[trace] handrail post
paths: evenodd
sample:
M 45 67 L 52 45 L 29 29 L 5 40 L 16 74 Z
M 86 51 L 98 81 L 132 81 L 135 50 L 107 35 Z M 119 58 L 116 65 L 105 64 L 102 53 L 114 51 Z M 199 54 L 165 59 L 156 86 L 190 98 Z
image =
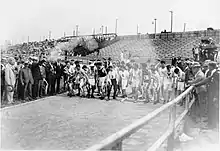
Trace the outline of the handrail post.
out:
M 189 110 L 189 106 L 190 94 L 187 94 L 185 98 L 186 98 L 185 106 L 185 110 L 189 111 L 187 110 Z
M 101 150 L 109 150 L 118 151 L 122 151 L 122 139 L 121 141 L 117 143 L 113 146 L 109 147 L 107 147 Z
M 171 116 L 170 125 L 169 124 L 171 131 L 172 129 L 172 132 L 170 136 L 168 137 L 167 146 L 167 151 L 173 151 L 174 147 L 174 140 L 175 128 L 176 114 L 176 102 L 171 109 L 171 113 L 170 111 Z

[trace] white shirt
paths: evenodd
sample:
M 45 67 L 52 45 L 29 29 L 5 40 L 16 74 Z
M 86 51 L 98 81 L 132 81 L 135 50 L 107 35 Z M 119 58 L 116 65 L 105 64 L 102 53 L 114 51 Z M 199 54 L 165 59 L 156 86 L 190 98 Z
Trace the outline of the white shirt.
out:
M 129 76 L 129 72 L 126 70 L 122 71 L 119 72 L 119 73 L 123 81 L 124 80 L 128 80 Z
M 117 75 L 116 69 L 115 71 L 114 69 L 111 71 L 109 71 L 108 75 L 110 79 L 116 79 Z
M 75 72 L 75 68 L 72 64 L 69 69 L 69 73 L 72 74 Z
M 167 75 L 167 68 L 166 67 L 162 68 L 160 67 L 158 70 L 161 78 L 162 77 L 166 77 Z
M 199 54 L 199 51 L 197 47 L 194 52 L 196 53 L 194 54 Z

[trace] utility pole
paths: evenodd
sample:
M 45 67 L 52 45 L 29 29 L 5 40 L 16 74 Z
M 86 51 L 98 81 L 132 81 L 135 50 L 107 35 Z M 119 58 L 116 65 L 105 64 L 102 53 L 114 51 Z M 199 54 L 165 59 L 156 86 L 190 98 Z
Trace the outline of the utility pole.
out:
M 75 30 L 73 30 L 73 36 L 75 36 Z
M 107 34 L 107 25 L 105 28 L 105 34 Z
M 64 37 L 66 37 L 66 33 L 64 31 Z
M 118 24 L 117 26 L 118 22 L 118 19 L 116 19 L 115 30 L 115 34 L 117 34 L 117 28 Z
M 102 35 L 104 31 L 103 27 L 104 28 L 103 24 L 101 27 L 101 33 Z
M 48 37 L 50 41 L 51 37 L 51 31 L 49 31 L 49 37 Z
M 139 32 L 139 25 L 137 25 L 137 36 Z
M 78 33 L 79 25 L 76 25 L 76 36 L 78 36 Z
M 173 22 L 173 11 L 170 11 L 171 15 L 171 32 L 172 34 Z
M 185 32 L 186 27 L 186 23 L 184 23 L 184 27 L 183 32 Z
M 29 35 L 28 37 L 28 41 L 27 41 L 29 45 Z
M 93 35 L 95 35 L 95 27 L 93 30 Z
M 154 28 L 155 32 L 155 40 L 156 38 L 156 23 L 157 19 L 154 19 L 155 30 Z

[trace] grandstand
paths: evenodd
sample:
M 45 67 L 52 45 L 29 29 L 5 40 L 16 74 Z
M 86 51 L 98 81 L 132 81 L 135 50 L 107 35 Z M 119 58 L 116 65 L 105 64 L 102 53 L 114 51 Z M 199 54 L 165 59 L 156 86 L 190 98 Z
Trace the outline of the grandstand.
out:
M 154 34 L 146 35 L 119 36 L 117 38 L 118 40 L 114 43 L 106 47 L 101 49 L 99 55 L 102 57 L 110 57 L 115 60 L 119 60 L 121 52 L 127 51 L 131 54 L 131 58 L 138 58 L 139 61 L 142 62 L 148 58 L 156 58 L 158 57 L 167 60 L 168 58 L 169 60 L 173 53 L 175 56 L 179 56 L 183 58 L 192 58 L 192 49 L 193 47 L 198 45 L 203 37 L 212 37 L 213 40 L 218 44 L 220 41 L 220 30 L 206 30 L 202 31 L 195 31 L 180 33 L 182 32 L 166 33 L 156 34 L 156 38 Z
M 173 53 L 177 57 L 179 56 L 183 58 L 192 58 L 192 48 L 199 45 L 201 38 L 208 37 L 212 37 L 216 44 L 220 44 L 220 30 L 205 30 L 201 31 L 180 32 L 166 33 L 161 33 L 155 34 L 136 35 L 118 36 L 113 33 L 107 34 L 103 34 L 84 36 L 79 37 L 86 39 L 88 37 L 94 37 L 98 43 L 99 48 L 93 51 L 90 51 L 85 48 L 87 52 L 86 54 L 88 59 L 91 58 L 107 58 L 111 57 L 114 60 L 120 60 L 121 52 L 127 52 L 129 55 L 129 59 L 140 63 L 154 60 L 158 58 L 166 60 L 170 60 Z M 63 37 L 57 40 L 47 41 L 47 40 L 39 42 L 33 42 L 21 44 L 10 47 L 8 53 L 16 54 L 16 55 L 20 54 L 29 56 L 31 54 L 37 56 L 44 50 L 48 50 L 54 47 L 54 45 L 67 42 L 75 38 L 74 36 L 70 37 Z M 82 52 L 75 48 L 71 48 L 71 50 L 66 50 L 69 52 L 68 54 L 71 56 L 69 53 L 75 51 L 78 55 Z

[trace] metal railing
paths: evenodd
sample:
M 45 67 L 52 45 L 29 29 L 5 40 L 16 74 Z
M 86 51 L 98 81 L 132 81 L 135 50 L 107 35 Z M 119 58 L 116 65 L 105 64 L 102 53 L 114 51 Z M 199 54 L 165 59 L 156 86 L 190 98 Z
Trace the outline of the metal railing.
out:
M 194 87 L 192 86 L 185 91 L 173 100 L 170 102 L 166 104 L 155 110 L 149 114 L 140 119 L 136 121 L 132 124 L 115 133 L 99 143 L 87 149 L 86 151 L 110 150 L 114 150 L 121 151 L 123 146 L 122 144 L 124 140 L 137 131 L 147 124 L 152 120 L 168 109 L 170 109 L 171 110 L 170 115 L 169 126 L 166 132 L 164 132 L 162 136 L 149 148 L 147 148 L 143 150 L 154 151 L 157 149 L 163 144 L 165 140 L 169 140 L 167 142 L 167 150 L 172 151 L 174 147 L 174 136 L 175 130 L 180 123 L 186 115 L 192 106 L 195 101 L 195 100 L 192 94 Z M 183 100 L 184 98 L 185 105 L 185 109 L 183 113 L 177 117 L 176 116 L 176 107 L 177 103 Z

